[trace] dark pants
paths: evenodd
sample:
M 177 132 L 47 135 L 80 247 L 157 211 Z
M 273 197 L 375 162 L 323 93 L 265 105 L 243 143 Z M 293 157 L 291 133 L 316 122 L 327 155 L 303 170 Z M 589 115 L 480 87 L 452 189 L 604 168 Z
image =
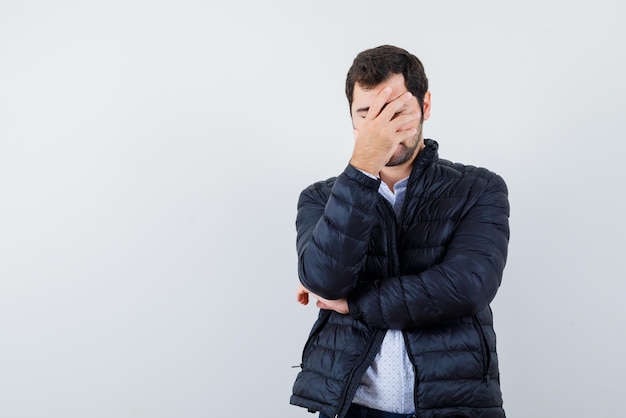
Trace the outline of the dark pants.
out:
M 381 411 L 369 408 L 356 404 L 352 404 L 349 409 L 347 414 L 345 418 L 415 418 L 415 414 L 400 414 Z M 324 414 L 320 412 L 319 418 L 334 418 Z

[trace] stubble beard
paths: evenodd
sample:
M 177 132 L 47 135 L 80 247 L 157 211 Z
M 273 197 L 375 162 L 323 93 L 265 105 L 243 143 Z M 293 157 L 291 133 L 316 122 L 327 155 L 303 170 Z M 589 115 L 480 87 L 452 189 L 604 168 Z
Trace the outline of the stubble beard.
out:
M 398 148 L 389 161 L 384 165 L 387 167 L 393 167 L 401 165 L 411 160 L 414 156 L 416 151 L 422 140 L 422 122 L 420 122 L 416 135 L 409 140 L 402 143 L 398 145 Z M 408 141 L 408 145 L 404 143 Z

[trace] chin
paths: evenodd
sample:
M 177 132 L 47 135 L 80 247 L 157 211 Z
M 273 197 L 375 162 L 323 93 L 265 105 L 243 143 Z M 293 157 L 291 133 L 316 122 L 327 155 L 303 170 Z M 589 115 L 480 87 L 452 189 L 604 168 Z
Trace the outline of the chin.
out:
M 393 167 L 402 165 L 411 160 L 412 155 L 411 155 L 407 153 L 403 153 L 401 154 L 397 154 L 392 157 L 385 166 L 388 167 Z
M 409 147 L 406 144 L 402 143 L 398 145 L 398 148 L 392 157 L 385 166 L 388 167 L 393 167 L 402 165 L 412 160 L 414 157 L 418 148 L 420 141 L 416 141 L 418 142 L 414 142 L 413 146 Z

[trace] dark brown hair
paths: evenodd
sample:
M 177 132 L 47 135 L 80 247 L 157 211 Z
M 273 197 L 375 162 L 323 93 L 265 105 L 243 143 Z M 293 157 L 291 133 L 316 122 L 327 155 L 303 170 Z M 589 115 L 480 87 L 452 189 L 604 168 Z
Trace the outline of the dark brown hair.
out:
M 384 45 L 362 51 L 356 56 L 347 74 L 345 91 L 351 110 L 355 82 L 364 88 L 373 88 L 386 80 L 394 74 L 403 74 L 407 88 L 417 99 L 423 112 L 423 102 L 425 94 L 428 90 L 428 81 L 421 61 L 415 56 L 401 48 L 390 45 Z

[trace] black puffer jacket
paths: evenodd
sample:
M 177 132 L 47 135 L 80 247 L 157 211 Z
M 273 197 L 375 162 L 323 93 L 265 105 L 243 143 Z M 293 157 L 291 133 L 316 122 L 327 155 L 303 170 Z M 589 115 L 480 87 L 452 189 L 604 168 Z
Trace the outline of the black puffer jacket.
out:
M 400 222 L 387 201 L 378 194 L 379 180 L 370 178 L 350 165 L 339 176 L 312 185 L 301 192 L 296 220 L 300 278 L 305 287 L 325 298 L 334 299 L 347 297 L 350 311 L 347 316 L 322 309 L 303 350 L 302 368 L 295 381 L 290 403 L 333 416 L 344 417 L 362 376 L 375 357 L 387 329 L 403 329 L 408 353 L 415 370 L 415 396 L 416 416 L 423 418 L 454 416 L 490 418 L 505 416 L 502 406 L 495 336 L 489 304 L 499 288 L 506 259 L 509 234 L 508 220 L 509 208 L 506 185 L 500 177 L 485 169 L 453 163 L 438 158 L 437 143 L 426 138 L 425 146 L 416 159 L 409 181 Z

